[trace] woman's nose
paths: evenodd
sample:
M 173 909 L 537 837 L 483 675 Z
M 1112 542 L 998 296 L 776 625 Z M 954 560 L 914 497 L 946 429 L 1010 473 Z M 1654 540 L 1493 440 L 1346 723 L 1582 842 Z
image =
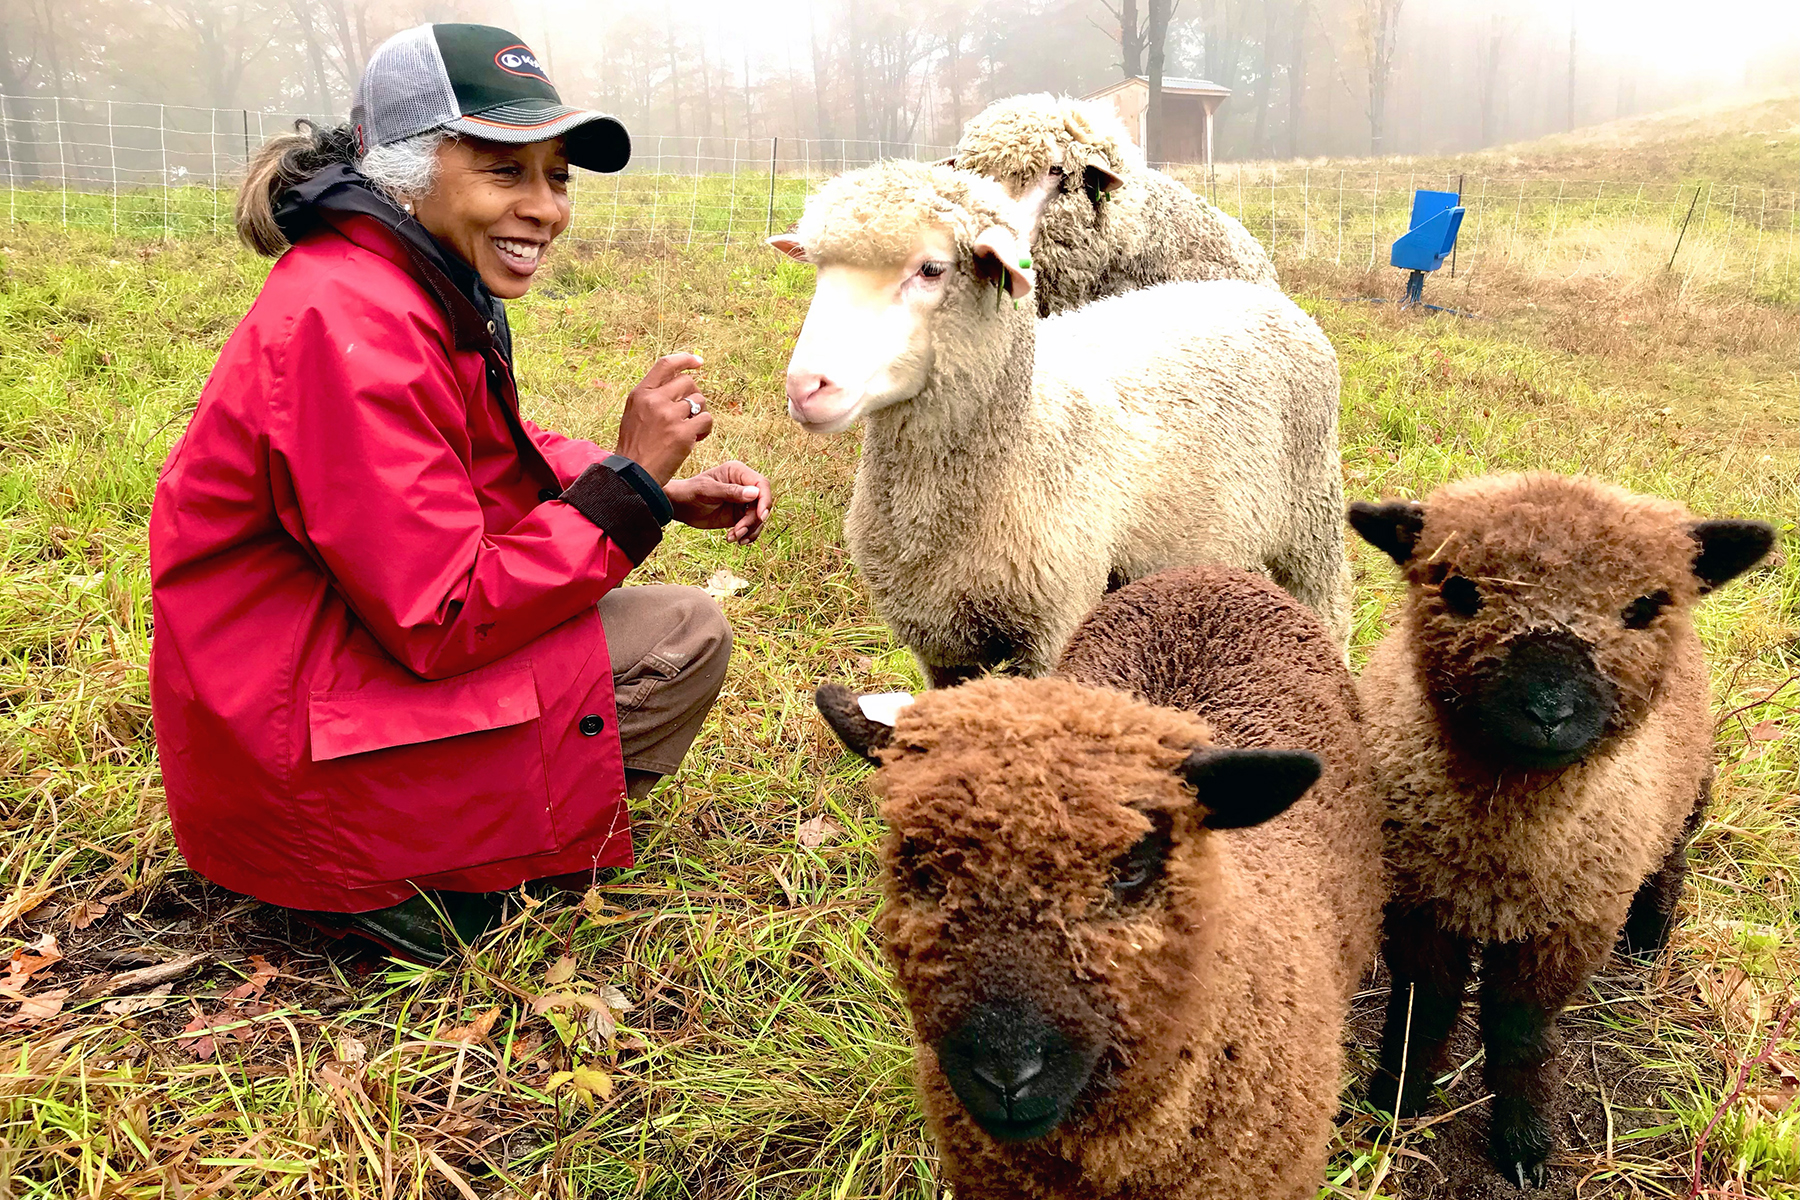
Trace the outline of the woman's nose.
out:
M 522 217 L 546 225 L 554 225 L 562 219 L 566 201 L 552 186 L 547 178 L 541 177 L 532 183 L 515 207 L 515 212 Z

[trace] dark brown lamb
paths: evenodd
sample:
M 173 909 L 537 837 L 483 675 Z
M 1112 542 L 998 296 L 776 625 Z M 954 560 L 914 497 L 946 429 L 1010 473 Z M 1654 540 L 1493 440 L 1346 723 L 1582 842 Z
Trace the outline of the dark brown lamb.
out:
M 1522 1187 L 1543 1185 L 1556 1142 L 1557 1016 L 1614 948 L 1655 951 L 1665 942 L 1686 868 L 1686 847 L 1702 817 L 1712 772 L 1708 669 L 1688 616 L 1697 599 L 1763 558 L 1773 531 L 1757 521 L 1698 521 L 1679 505 L 1581 477 L 1533 473 L 1468 480 L 1440 488 L 1425 502 L 1358 503 L 1349 512 L 1352 526 L 1401 565 L 1409 590 L 1397 625 L 1376 650 L 1361 680 L 1366 737 L 1386 811 L 1394 896 L 1386 913 L 1384 957 L 1393 979 L 1379 1071 L 1370 1094 L 1376 1106 L 1416 1116 L 1430 1098 L 1478 951 L 1486 1084 L 1494 1094 L 1489 1138 L 1495 1165 Z
M 1206 566 L 1158 574 L 1111 594 L 1073 637 L 1059 679 L 987 679 L 922 695 L 888 727 L 866 719 L 853 693 L 827 684 L 819 705 L 848 745 L 882 762 L 885 904 L 876 922 L 914 1021 L 918 1091 L 956 1194 L 990 1200 L 1297 1200 L 1319 1189 L 1339 1090 L 1347 1002 L 1372 954 L 1382 898 L 1378 828 L 1356 724 L 1354 691 L 1336 642 L 1312 614 L 1267 581 L 1233 569 Z

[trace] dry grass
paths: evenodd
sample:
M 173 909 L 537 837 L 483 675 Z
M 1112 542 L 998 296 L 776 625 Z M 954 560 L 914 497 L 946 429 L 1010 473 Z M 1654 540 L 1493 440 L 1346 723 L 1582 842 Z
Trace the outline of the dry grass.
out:
M 38 1001 L 66 987 L 59 1011 L 34 1017 L 1 1008 L 0 1196 L 933 1197 L 934 1162 L 911 1096 L 906 1026 L 869 932 L 876 821 L 863 778 L 812 715 L 809 691 L 824 677 L 866 687 L 917 686 L 915 668 L 874 616 L 840 539 L 856 442 L 805 437 L 780 413 L 779 375 L 812 286 L 805 270 L 759 254 L 565 257 L 516 315 L 525 393 L 536 418 L 578 434 L 603 434 L 626 386 L 660 351 L 699 348 L 720 426 L 700 456 L 753 460 L 776 480 L 783 499 L 769 537 L 745 550 L 691 532 L 672 535 L 645 575 L 696 583 L 726 565 L 753 585 L 726 605 L 740 638 L 724 696 L 688 766 L 635 816 L 642 864 L 580 900 L 537 901 L 447 969 L 426 971 L 349 953 L 187 873 L 171 843 L 147 721 L 148 589 L 142 538 L 155 471 L 263 266 L 210 238 L 151 245 L 21 226 L 6 232 L 0 320 L 0 936 L 20 964 L 59 948 L 21 990 Z M 1456 475 L 1529 466 L 1588 470 L 1716 512 L 1748 513 L 1784 523 L 1783 559 L 1710 601 L 1701 623 L 1718 682 L 1721 777 L 1675 946 L 1654 971 L 1609 973 L 1578 1014 L 1578 1049 L 1595 1055 L 1610 1135 L 1579 1147 L 1584 1197 L 1687 1195 L 1692 1149 L 1800 980 L 1800 680 L 1800 594 L 1793 525 L 1800 503 L 1800 441 L 1792 416 L 1799 337 L 1791 309 L 1704 303 L 1672 283 L 1492 273 L 1431 287 L 1433 297 L 1483 314 L 1467 321 L 1336 299 L 1391 290 L 1393 279 L 1315 262 L 1282 269 L 1338 345 L 1345 369 L 1345 472 L 1354 496 L 1418 493 Z M 1800 1197 L 1799 1039 L 1791 1027 L 1710 1131 L 1698 1178 L 1712 1195 Z M 1424 1196 L 1443 1129 L 1388 1126 L 1352 1112 L 1324 1196 Z M 1391 570 L 1358 547 L 1358 655 L 1379 634 L 1391 595 Z M 161 992 L 114 995 L 117 972 L 196 952 L 208 957 Z M 801 846 L 797 827 L 822 816 L 825 843 Z M 216 1020 L 210 1057 L 183 1028 Z

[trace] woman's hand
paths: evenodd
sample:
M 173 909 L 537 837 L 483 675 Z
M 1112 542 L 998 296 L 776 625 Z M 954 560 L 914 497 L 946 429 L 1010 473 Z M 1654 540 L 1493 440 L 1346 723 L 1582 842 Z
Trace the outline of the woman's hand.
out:
M 725 462 L 689 478 L 671 481 L 665 485 L 665 492 L 673 506 L 675 519 L 695 528 L 715 529 L 729 527 L 728 540 L 748 544 L 757 539 L 775 502 L 770 481 L 747 465 L 734 460 Z
M 665 487 L 696 445 L 712 431 L 713 419 L 694 379 L 685 372 L 704 365 L 699 355 L 679 353 L 660 357 L 637 386 L 629 393 L 621 419 L 615 452 L 636 462 Z

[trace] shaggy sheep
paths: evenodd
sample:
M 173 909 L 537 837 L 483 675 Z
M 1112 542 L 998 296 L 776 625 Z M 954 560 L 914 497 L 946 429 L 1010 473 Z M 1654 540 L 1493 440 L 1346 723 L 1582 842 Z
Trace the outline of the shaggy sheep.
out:
M 1373 952 L 1381 902 L 1379 829 L 1356 725 L 1354 691 L 1335 642 L 1312 615 L 1263 579 L 1211 566 L 1162 574 L 1111 594 L 1076 635 L 1063 666 L 1069 679 L 986 679 L 924 694 L 886 726 L 869 719 L 847 688 L 822 686 L 818 704 L 848 746 L 882 762 L 884 905 L 876 923 L 913 1020 L 918 1093 L 955 1193 L 990 1200 L 1243 1200 L 1297 1200 L 1319 1189 L 1339 1089 L 1343 1024 L 1349 998 Z
M 1335 353 L 1314 322 L 1278 291 L 1235 282 L 1169 284 L 1116 297 L 1043 322 L 1006 301 L 1032 288 L 1027 244 L 1037 210 L 1012 201 L 994 181 L 947 167 L 895 161 L 841 176 L 809 200 L 797 233 L 770 239 L 779 250 L 820 267 L 817 289 L 786 375 L 790 415 L 807 430 L 830 434 L 866 417 L 868 425 L 846 528 L 849 545 L 882 613 L 940 687 L 1006 662 L 1025 675 L 1050 672 L 1069 634 L 1109 587 L 1167 567 L 1217 559 L 1265 572 L 1321 615 L 1341 643 L 1348 636 L 1349 612 L 1337 435 L 1338 375 Z
M 966 124 L 951 164 L 996 179 L 1016 198 L 1044 185 L 1055 187 L 1032 250 L 1038 273 L 1038 308 L 1044 316 L 1157 283 L 1186 280 L 1235 279 L 1279 289 L 1276 271 L 1266 250 L 1241 224 L 1168 175 L 1149 167 L 1110 106 L 1043 94 L 1016 96 L 992 104 Z
M 1374 1104 L 1410 1116 L 1422 1111 L 1456 1020 L 1474 952 L 1481 952 L 1480 1010 L 1487 1087 L 1495 1094 L 1489 1142 L 1496 1165 L 1523 1186 L 1543 1186 L 1546 1161 L 1556 1147 L 1556 1016 L 1615 946 L 1650 951 L 1664 944 L 1686 867 L 1686 847 L 1702 817 L 1712 773 L 1708 675 L 1688 614 L 1697 599 L 1760 560 L 1773 541 L 1769 526 L 1743 520 L 1696 521 L 1680 506 L 1584 478 L 1534 473 L 1469 480 L 1441 488 L 1424 503 L 1355 504 L 1349 523 L 1402 566 L 1409 590 L 1398 625 L 1377 648 L 1363 677 L 1364 731 L 1388 816 L 1387 850 L 1395 891 L 1385 918 L 1385 959 L 1393 978 Z

